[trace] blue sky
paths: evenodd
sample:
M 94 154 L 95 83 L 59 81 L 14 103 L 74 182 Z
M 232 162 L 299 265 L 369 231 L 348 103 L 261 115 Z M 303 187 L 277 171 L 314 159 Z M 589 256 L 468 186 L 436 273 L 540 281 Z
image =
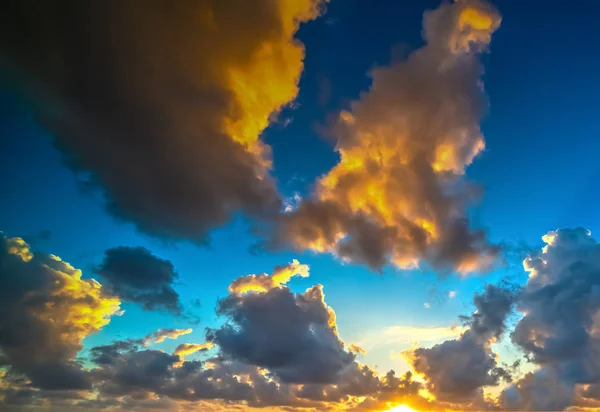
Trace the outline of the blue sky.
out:
M 524 283 L 526 278 L 517 261 L 484 275 L 462 279 L 454 275 L 441 280 L 435 273 L 387 268 L 380 275 L 359 264 L 341 262 L 330 255 L 302 252 L 253 253 L 250 248 L 258 239 L 250 234 L 249 222 L 241 216 L 212 232 L 210 246 L 204 247 L 184 241 L 157 239 L 138 232 L 130 222 L 120 221 L 106 213 L 100 192 L 81 189 L 52 143 L 52 136 L 39 124 L 31 108 L 5 80 L 0 95 L 0 176 L 0 229 L 7 235 L 29 238 L 33 249 L 58 255 L 89 276 L 107 248 L 119 246 L 142 246 L 173 263 L 180 277 L 175 286 L 186 309 L 200 319 L 191 338 L 203 340 L 205 327 L 217 327 L 221 321 L 214 313 L 216 300 L 225 296 L 231 280 L 246 274 L 267 272 L 296 258 L 311 267 L 311 277 L 296 280 L 289 286 L 298 293 L 317 283 L 323 285 L 328 305 L 336 310 L 338 326 L 346 342 L 358 342 L 391 326 L 448 326 L 472 309 L 473 292 L 508 275 Z M 543 234 L 556 228 L 584 226 L 596 234 L 600 228 L 598 213 L 600 166 L 598 159 L 600 129 L 597 98 L 600 93 L 600 43 L 596 40 L 600 13 L 592 1 L 558 2 L 499 0 L 493 2 L 502 13 L 502 23 L 492 40 L 490 53 L 483 56 L 485 86 L 490 107 L 482 125 L 487 147 L 467 169 L 466 176 L 485 188 L 481 201 L 469 210 L 473 225 L 486 230 L 492 242 L 521 242 L 538 248 Z M 424 9 L 437 7 L 438 1 L 333 0 L 322 17 L 302 25 L 296 37 L 306 46 L 305 65 L 294 106 L 283 110 L 278 121 L 265 131 L 262 139 L 273 148 L 274 173 L 280 193 L 291 197 L 296 191 L 306 198 L 315 180 L 338 162 L 333 142 L 322 136 L 318 127 L 370 87 L 369 70 L 376 65 L 388 65 L 393 51 L 399 56 L 422 46 L 421 17 Z M 189 320 L 143 310 L 132 304 L 122 304 L 127 314 L 114 318 L 106 328 L 86 339 L 86 348 L 123 337 L 142 337 L 161 327 L 186 328 Z M 386 348 L 365 354 L 364 361 L 384 371 L 399 365 Z M 52 233 L 48 240 L 34 238 L 43 229 Z M 170 350 L 177 345 L 169 341 L 162 346 Z M 411 345 L 398 343 L 396 352 Z M 449 291 L 456 291 L 454 299 L 447 296 Z

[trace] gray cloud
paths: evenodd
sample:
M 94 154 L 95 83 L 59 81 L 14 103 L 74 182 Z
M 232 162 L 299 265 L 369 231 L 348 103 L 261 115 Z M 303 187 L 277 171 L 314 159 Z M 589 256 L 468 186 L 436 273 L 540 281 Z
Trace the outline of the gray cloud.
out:
M 516 290 L 513 286 L 503 287 L 492 285 L 487 285 L 482 293 L 474 296 L 475 311 L 471 316 L 462 318 L 469 327 L 459 338 L 441 343 L 429 348 L 418 348 L 409 352 L 409 358 L 415 371 L 424 374 L 428 389 L 435 395 L 438 400 L 456 403 L 469 403 L 481 396 L 483 387 L 497 385 L 501 380 L 510 381 L 511 377 L 509 371 L 498 365 L 495 354 L 491 351 L 491 344 L 501 338 L 504 332 L 506 320 L 513 308 L 516 301 Z
M 139 304 L 146 310 L 162 310 L 180 314 L 182 309 L 178 293 L 173 288 L 174 282 L 178 279 L 178 275 L 170 261 L 158 258 L 145 248 L 141 247 L 129 247 L 122 246 L 105 250 L 105 255 L 102 263 L 93 270 L 106 281 L 106 286 L 112 289 L 121 299 Z
M 119 310 L 119 299 L 107 295 L 100 285 L 92 280 L 81 279 L 81 272 L 54 255 L 33 254 L 26 243 L 20 238 L 8 238 L 0 234 L 0 331 L 0 356 L 3 364 L 8 366 L 8 374 L 24 375 L 31 380 L 32 386 L 50 390 L 69 389 L 84 389 L 90 387 L 89 377 L 75 358 L 82 347 L 82 340 L 109 322 L 109 318 Z
M 220 301 L 217 310 L 218 314 L 227 317 L 229 322 L 220 328 L 210 331 L 208 339 L 214 341 L 225 355 L 230 358 L 269 369 L 285 383 L 334 383 L 338 381 L 344 369 L 353 363 L 355 355 L 347 350 L 337 334 L 334 317 L 331 310 L 325 303 L 321 285 L 316 285 L 301 294 L 295 294 L 286 287 L 276 287 L 264 292 L 251 292 L 241 295 L 231 295 Z
M 561 409 L 571 405 L 576 407 L 575 394 L 577 384 L 600 383 L 600 285 L 600 247 L 587 229 L 580 228 L 555 230 L 542 237 L 546 244 L 541 252 L 532 255 L 524 261 L 525 268 L 529 273 L 529 278 L 524 288 L 518 307 L 524 315 L 515 328 L 511 336 L 513 342 L 523 350 L 530 361 L 539 366 L 540 370 L 523 378 L 516 386 L 508 389 L 503 396 L 503 405 L 509 409 L 531 408 L 536 409 Z

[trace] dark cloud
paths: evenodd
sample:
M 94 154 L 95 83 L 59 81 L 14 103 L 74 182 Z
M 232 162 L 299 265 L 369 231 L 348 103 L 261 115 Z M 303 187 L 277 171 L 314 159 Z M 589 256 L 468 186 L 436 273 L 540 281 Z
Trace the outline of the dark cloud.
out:
M 106 250 L 103 262 L 94 271 L 106 281 L 106 286 L 111 288 L 115 294 L 124 300 L 140 304 L 145 310 L 164 310 L 180 315 L 182 308 L 178 293 L 174 290 L 173 285 L 179 277 L 170 261 L 158 258 L 145 248 L 141 247 L 126 247 L 122 246 Z
M 532 408 L 537 409 L 561 409 L 570 405 L 575 406 L 575 393 L 577 385 L 600 384 L 600 295 L 600 247 L 589 231 L 583 228 L 553 230 L 542 238 L 546 244 L 540 252 L 533 254 L 524 261 L 525 270 L 529 272 L 529 278 L 524 288 L 518 307 L 524 316 L 517 324 L 511 336 L 513 342 L 523 350 L 530 361 L 539 366 L 540 370 L 523 378 L 516 386 L 508 389 L 503 396 L 503 405 L 510 409 Z
M 0 356 L 4 365 L 8 365 L 9 374 L 22 374 L 31 380 L 31 386 L 49 390 L 90 388 L 90 382 L 87 375 L 75 358 L 82 347 L 82 340 L 109 322 L 109 318 L 119 310 L 119 299 L 106 295 L 100 284 L 92 280 L 81 278 L 81 272 L 53 255 L 33 254 L 26 243 L 20 238 L 8 238 L 0 235 L 0 332 Z
M 518 297 L 518 288 L 514 285 L 506 283 L 501 285 L 486 285 L 483 293 L 475 295 L 473 300 L 476 310 L 470 317 L 461 316 L 461 318 L 470 328 L 475 334 L 487 339 L 491 337 L 499 340 L 504 333 L 506 328 L 506 322 L 513 309 Z
M 174 3 L 166 0 L 149 0 L 86 2 L 74 0 L 7 0 L 0 7 L 0 69 L 33 103 L 41 121 L 52 135 L 70 167 L 77 171 L 85 184 L 103 189 L 108 211 L 121 218 L 133 221 L 140 230 L 159 236 L 204 240 L 211 228 L 226 222 L 236 211 L 259 217 L 278 212 L 281 203 L 269 173 L 271 163 L 270 148 L 259 140 L 259 135 L 281 108 L 295 98 L 305 50 L 293 37 L 300 23 L 318 16 L 320 0 L 259 1 L 231 0 L 185 0 Z
M 313 286 L 303 293 L 293 294 L 285 284 L 296 275 L 308 276 L 308 267 L 296 261 L 284 266 L 277 266 L 271 275 L 245 276 L 234 282 L 229 296 L 219 303 L 219 312 L 228 318 L 229 324 L 210 333 L 213 342 L 180 344 L 172 354 L 149 348 L 150 345 L 189 334 L 192 329 L 162 329 L 138 339 L 129 339 L 92 347 L 88 354 L 91 367 L 85 371 L 72 359 L 81 349 L 81 338 L 99 328 L 97 316 L 115 313 L 119 300 L 113 297 L 98 303 L 92 293 L 81 294 L 87 285 L 98 293 L 101 286 L 92 280 L 81 281 L 80 273 L 55 257 L 33 255 L 21 239 L 5 239 L 5 253 L 1 261 L 3 278 L 9 263 L 27 264 L 39 269 L 41 258 L 48 267 L 51 293 L 75 295 L 85 302 L 51 300 L 52 305 L 44 307 L 39 333 L 45 328 L 52 333 L 52 339 L 36 335 L 25 349 L 39 356 L 54 346 L 53 354 L 64 353 L 51 361 L 28 360 L 25 352 L 17 352 L 0 339 L 0 349 L 9 368 L 0 386 L 0 408 L 10 410 L 43 407 L 50 411 L 109 410 L 178 410 L 183 404 L 190 410 L 231 410 L 249 407 L 274 407 L 284 410 L 309 410 L 330 411 L 349 410 L 366 411 L 409 400 L 413 404 L 429 404 L 417 394 L 422 386 L 408 374 L 398 378 L 393 371 L 381 377 L 372 369 L 355 361 L 355 353 L 339 338 L 333 310 L 325 304 L 321 285 Z M 84 374 L 77 385 L 67 379 L 76 377 L 64 369 L 69 366 Z M 203 351 L 205 360 L 186 361 L 181 356 Z M 61 273 L 73 281 L 62 289 L 56 282 Z M 212 345 L 219 345 L 220 356 L 206 358 Z M 25 276 L 7 280 L 37 279 L 23 272 Z M 103 316 L 99 322 L 108 322 Z M 19 315 L 23 323 L 27 318 Z
M 355 355 L 347 350 L 337 334 L 333 312 L 325 303 L 321 285 L 316 285 L 301 294 L 295 294 L 286 287 L 278 287 L 262 292 L 251 292 L 240 295 L 233 294 L 220 301 L 217 308 L 217 314 L 227 317 L 229 322 L 222 327 L 209 332 L 209 339 L 218 345 L 225 356 L 247 363 L 267 368 L 286 383 L 316 383 L 321 384 L 337 382 L 345 368 L 353 363 Z
M 424 375 L 428 388 L 438 400 L 456 403 L 469 403 L 481 395 L 482 387 L 498 385 L 502 380 L 511 381 L 511 376 L 508 370 L 498 365 L 496 357 L 490 346 L 502 337 L 508 315 L 512 312 L 517 296 L 514 286 L 503 287 L 494 285 L 487 285 L 482 293 L 474 296 L 475 311 L 471 316 L 462 318 L 469 327 L 458 339 L 445 341 L 430 348 L 418 348 L 409 352 L 409 358 L 415 371 Z
M 468 204 L 479 197 L 481 191 L 464 179 L 465 169 L 486 146 L 479 124 L 488 107 L 481 79 L 483 70 L 478 54 L 486 50 L 501 19 L 499 13 L 488 3 L 476 0 L 466 0 L 443 4 L 423 15 L 423 36 L 426 44 L 403 60 L 371 70 L 372 86 L 356 101 L 352 102 L 348 111 L 342 111 L 329 132 L 336 137 L 340 162 L 317 181 L 313 193 L 294 210 L 279 216 L 271 246 L 291 245 L 296 248 L 332 253 L 342 259 L 363 263 L 376 270 L 388 264 L 403 268 L 413 268 L 425 260 L 440 273 L 455 271 L 463 273 L 489 269 L 495 262 L 500 248 L 490 245 L 483 230 L 472 229 L 466 212 Z

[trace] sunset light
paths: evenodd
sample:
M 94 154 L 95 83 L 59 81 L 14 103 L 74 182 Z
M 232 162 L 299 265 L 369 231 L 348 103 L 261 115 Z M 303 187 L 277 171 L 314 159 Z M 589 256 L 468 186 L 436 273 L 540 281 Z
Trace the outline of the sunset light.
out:
M 413 409 L 406 405 L 402 404 L 403 405 L 399 405 L 387 410 L 387 412 L 418 412 L 414 409 Z
M 600 125 L 598 114 L 600 87 L 600 1 L 431 0 L 0 0 L 0 412 L 333 412 L 600 411 L 600 244 L 593 236 L 600 228 Z

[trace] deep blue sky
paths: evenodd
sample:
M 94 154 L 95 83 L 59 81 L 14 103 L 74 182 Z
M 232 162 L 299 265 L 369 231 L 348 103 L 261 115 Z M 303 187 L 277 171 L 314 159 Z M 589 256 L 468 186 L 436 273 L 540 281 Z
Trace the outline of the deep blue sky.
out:
M 590 1 L 539 1 L 495 0 L 504 20 L 493 39 L 490 54 L 485 56 L 485 82 L 491 105 L 483 127 L 488 149 L 467 169 L 467 176 L 486 188 L 482 201 L 473 211 L 474 223 L 487 229 L 493 241 L 537 243 L 543 234 L 558 227 L 584 226 L 596 233 L 600 228 L 599 204 L 600 162 L 596 161 L 600 150 L 600 103 L 600 43 L 597 31 L 600 26 L 600 5 Z M 99 261 L 105 249 L 119 245 L 142 245 L 174 263 L 181 276 L 180 290 L 185 304 L 200 298 L 198 335 L 217 320 L 212 311 L 217 298 L 223 296 L 231 279 L 247 273 L 267 272 L 294 257 L 311 265 L 311 278 L 296 281 L 292 287 L 301 290 L 315 283 L 323 283 L 328 304 L 335 308 L 341 333 L 350 342 L 368 331 L 392 325 L 449 325 L 459 313 L 465 313 L 473 292 L 485 282 L 508 274 L 507 268 L 486 277 L 460 281 L 451 278 L 437 285 L 438 294 L 457 289 L 457 297 L 451 301 L 444 299 L 427 311 L 422 304 L 431 300 L 428 289 L 434 285 L 434 274 L 385 273 L 382 277 L 355 265 L 341 265 L 328 255 L 304 254 L 254 255 L 248 251 L 253 240 L 247 233 L 248 226 L 241 220 L 214 232 L 212 245 L 208 250 L 184 243 L 169 245 L 136 233 L 131 224 L 118 222 L 106 214 L 98 194 L 81 192 L 72 173 L 61 164 L 60 156 L 26 105 L 6 88 L 0 94 L 0 194 L 0 229 L 10 236 L 33 237 L 43 229 L 53 232 L 49 240 L 32 240 L 34 247 L 60 256 L 89 275 L 89 267 Z M 317 125 L 325 123 L 327 114 L 343 108 L 369 86 L 368 71 L 372 66 L 388 64 L 393 49 L 398 56 L 420 46 L 421 16 L 425 8 L 437 7 L 438 1 L 334 0 L 323 17 L 302 27 L 298 35 L 306 47 L 306 61 L 296 108 L 282 112 L 282 119 L 292 118 L 290 125 L 274 124 L 264 135 L 273 148 L 276 176 L 282 193 L 306 192 L 316 177 L 325 172 L 338 161 L 331 142 L 319 135 Z M 130 316 L 116 319 L 100 334 L 89 339 L 95 342 L 108 339 L 126 330 L 128 336 L 144 335 L 162 326 L 183 326 L 184 322 L 156 314 L 144 313 L 126 305 Z M 387 353 L 371 356 L 374 363 L 391 362 Z

